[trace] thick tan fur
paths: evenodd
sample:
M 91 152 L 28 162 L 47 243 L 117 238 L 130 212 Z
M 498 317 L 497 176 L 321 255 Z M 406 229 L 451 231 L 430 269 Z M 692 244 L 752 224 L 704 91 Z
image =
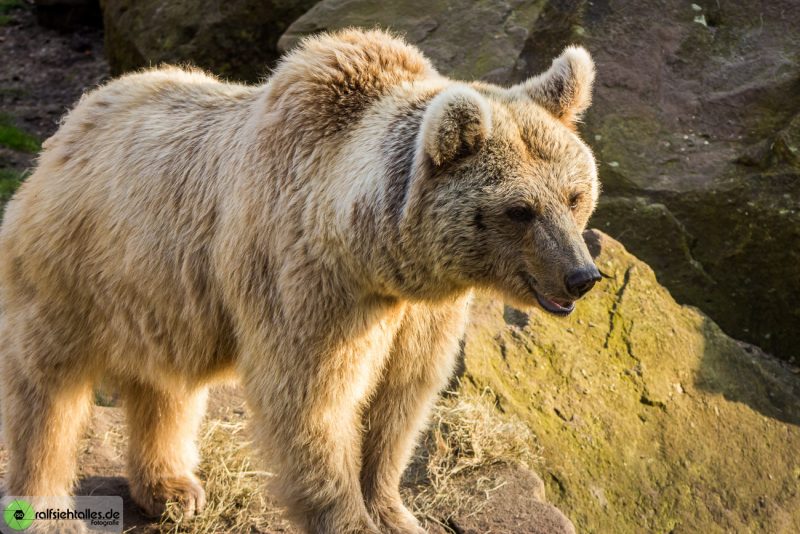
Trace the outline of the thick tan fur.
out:
M 74 481 L 77 443 L 95 382 L 104 376 L 120 384 L 131 428 L 129 475 L 133 497 L 149 512 L 158 514 L 168 499 L 179 499 L 188 514 L 202 508 L 205 494 L 193 472 L 197 459 L 194 441 L 209 383 L 236 376 L 242 379 L 252 411 L 255 443 L 274 475 L 272 488 L 296 523 L 307 532 L 422 532 L 401 501 L 397 486 L 437 393 L 448 381 L 465 323 L 471 287 L 491 288 L 526 306 L 536 302 L 536 294 L 564 297 L 564 272 L 590 260 L 580 235 L 598 196 L 593 155 L 574 133 L 571 125 L 587 104 L 593 70 L 588 55 L 569 51 L 569 66 L 512 89 L 442 78 L 416 49 L 382 32 L 349 31 L 311 38 L 285 58 L 265 85 L 252 87 L 223 83 L 201 72 L 166 68 L 125 76 L 85 95 L 46 145 L 37 168 L 8 206 L 0 237 L 2 413 L 10 461 L 5 490 L 15 495 L 67 495 Z M 533 220 L 520 222 L 519 210 L 530 209 Z

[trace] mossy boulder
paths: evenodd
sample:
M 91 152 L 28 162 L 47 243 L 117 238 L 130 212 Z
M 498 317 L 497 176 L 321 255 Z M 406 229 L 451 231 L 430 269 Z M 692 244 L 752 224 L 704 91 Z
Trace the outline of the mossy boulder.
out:
M 402 34 L 425 51 L 442 72 L 460 78 L 515 83 L 546 68 L 566 44 L 579 43 L 589 48 L 599 68 L 595 99 L 581 130 L 596 152 L 605 193 L 593 224 L 610 232 L 655 269 L 659 278 L 680 301 L 701 307 L 730 334 L 756 344 L 785 359 L 800 358 L 795 336 L 800 329 L 800 64 L 797 36 L 800 14 L 793 0 L 777 0 L 768 4 L 666 1 L 623 2 L 604 0 L 566 2 L 511 0 L 427 2 L 412 0 L 387 4 L 373 0 L 323 0 L 293 24 L 278 43 L 286 51 L 307 34 L 350 26 L 385 27 Z
M 165 63 L 191 64 L 208 70 L 225 78 L 253 82 L 265 76 L 278 57 L 276 46 L 277 40 L 290 23 L 314 4 L 315 0 L 216 0 L 202 3 L 186 0 L 164 2 L 156 0 L 102 0 L 106 50 L 112 73 L 116 75 L 143 67 Z
M 800 532 L 800 378 L 798 370 L 752 346 L 732 339 L 698 309 L 677 304 L 656 279 L 654 272 L 609 236 L 593 230 L 585 235 L 604 278 L 567 319 L 547 315 L 539 309 L 515 310 L 485 295 L 476 299 L 465 343 L 465 373 L 461 379 L 463 389 L 494 392 L 497 409 L 525 420 L 541 444 L 544 463 L 541 473 L 548 487 L 549 499 L 573 521 L 578 532 L 640 533 L 789 532 Z

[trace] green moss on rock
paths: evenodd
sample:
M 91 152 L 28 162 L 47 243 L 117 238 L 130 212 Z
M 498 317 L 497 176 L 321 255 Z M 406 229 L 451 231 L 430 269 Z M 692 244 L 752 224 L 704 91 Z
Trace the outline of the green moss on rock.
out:
M 489 386 L 498 396 L 498 407 L 527 421 L 543 448 L 545 478 L 551 500 L 576 524 L 578 532 L 788 532 L 800 529 L 800 487 L 796 473 L 800 465 L 800 377 L 758 349 L 727 337 L 714 322 L 695 309 L 678 305 L 656 279 L 653 271 L 612 239 L 596 231 L 586 235 L 605 278 L 566 319 L 552 317 L 537 309 L 509 313 L 502 303 L 485 296 L 477 299 L 465 343 L 466 369 L 463 387 L 479 390 Z M 528 315 L 528 326 L 521 326 L 520 313 Z

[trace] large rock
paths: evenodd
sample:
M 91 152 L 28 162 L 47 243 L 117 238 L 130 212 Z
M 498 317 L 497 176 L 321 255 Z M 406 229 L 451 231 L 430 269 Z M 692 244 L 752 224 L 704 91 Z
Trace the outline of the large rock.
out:
M 397 31 L 422 48 L 443 72 L 461 78 L 513 83 L 545 69 L 553 57 L 568 43 L 582 43 L 590 49 L 598 65 L 596 96 L 583 130 L 597 155 L 606 192 L 593 223 L 612 234 L 653 267 L 678 300 L 703 308 L 730 334 L 757 344 L 787 359 L 800 355 L 794 338 L 800 327 L 800 50 L 797 41 L 800 13 L 793 0 L 776 0 L 768 3 L 588 0 L 568 2 L 554 1 L 492 0 L 475 4 L 467 0 L 394 2 L 388 5 L 376 0 L 323 0 L 289 28 L 278 44 L 285 51 L 309 33 L 351 26 L 383 26 Z
M 112 73 L 116 75 L 143 67 L 165 63 L 193 64 L 223 77 L 252 82 L 267 75 L 269 67 L 277 60 L 276 42 L 288 25 L 314 4 L 316 0 L 216 0 L 202 3 L 186 0 L 164 2 L 156 0 L 102 0 L 106 38 L 106 49 Z
M 302 38 L 310 34 L 354 26 L 367 27 L 377 26 L 401 33 L 412 43 L 419 45 L 441 71 L 458 78 L 467 79 L 482 78 L 500 82 L 513 78 L 515 62 L 541 13 L 541 3 L 522 0 L 501 1 L 495 0 L 478 3 L 467 0 L 440 1 L 408 0 L 393 2 L 383 2 L 379 0 L 323 0 L 292 24 L 278 42 L 279 49 L 284 52 L 296 45 Z
M 652 269 L 626 252 L 621 244 L 594 230 L 585 236 L 604 278 L 567 320 L 546 315 L 541 310 L 515 310 L 485 296 L 476 301 L 465 343 L 466 371 L 461 383 L 468 390 L 492 390 L 500 411 L 517 415 L 528 423 L 543 448 L 545 476 L 551 501 L 573 521 L 578 532 L 800 532 L 800 377 L 785 363 L 725 335 L 714 322 L 694 308 L 678 305 L 657 281 Z

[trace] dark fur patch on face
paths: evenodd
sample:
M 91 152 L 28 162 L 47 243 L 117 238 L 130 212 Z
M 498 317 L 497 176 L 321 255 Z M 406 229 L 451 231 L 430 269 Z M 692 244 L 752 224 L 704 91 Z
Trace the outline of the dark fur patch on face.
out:
M 384 159 L 386 163 L 386 199 L 385 206 L 387 213 L 393 220 L 397 220 L 405 204 L 416 147 L 416 139 L 421 125 L 424 112 L 430 99 L 423 99 L 412 103 L 398 112 L 389 125 L 388 134 L 383 145 Z
M 483 215 L 482 211 L 479 207 L 478 209 L 476 209 L 473 221 L 474 225 L 477 229 L 481 231 L 486 230 L 486 226 L 483 220 Z

